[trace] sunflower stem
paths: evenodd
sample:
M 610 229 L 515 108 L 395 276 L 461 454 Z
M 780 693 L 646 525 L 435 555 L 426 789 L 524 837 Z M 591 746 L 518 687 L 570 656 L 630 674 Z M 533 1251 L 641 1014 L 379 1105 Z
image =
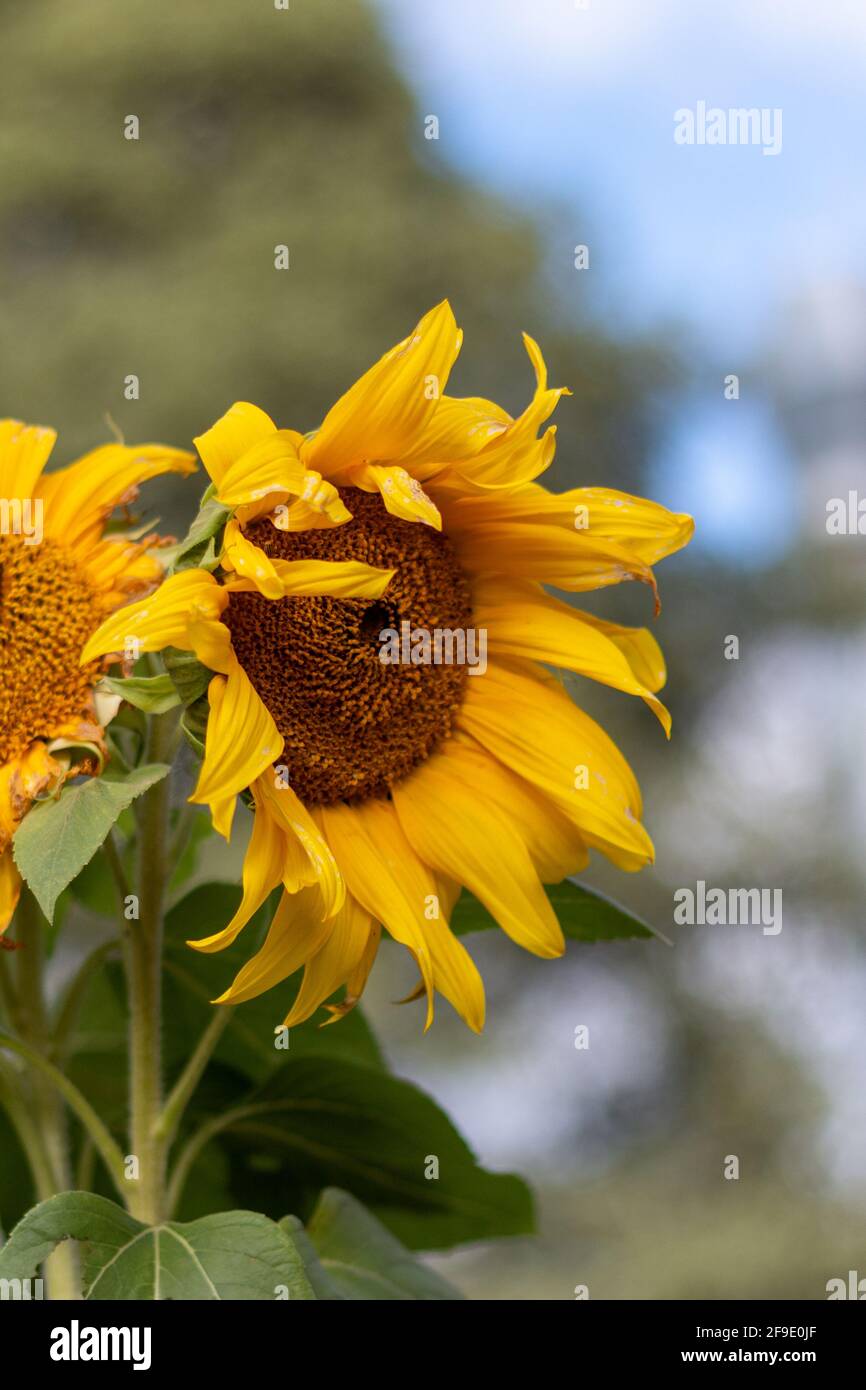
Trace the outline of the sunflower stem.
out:
M 126 964 L 130 1007 L 131 1115 L 131 1145 L 138 1167 L 138 1179 L 130 1185 L 129 1208 L 132 1215 L 149 1224 L 158 1224 L 163 1218 L 166 1146 L 157 1129 L 162 1106 L 161 985 L 164 892 L 167 873 L 167 834 L 170 800 L 170 775 L 151 787 L 138 801 L 139 848 L 138 863 L 139 918 L 131 923 L 127 938 Z M 149 762 L 170 761 L 177 719 L 175 711 L 151 717 L 147 755 Z
M 25 886 L 22 891 L 16 915 L 20 948 L 16 953 L 18 976 L 16 1020 L 22 1041 L 13 1048 L 31 1062 L 27 1082 L 27 1103 L 31 1106 L 35 1132 L 41 1153 L 34 1179 L 43 1189 L 50 1185 L 52 1193 L 68 1190 L 71 1184 L 66 1116 L 62 1099 L 47 1072 L 51 1065 L 47 1058 L 50 1047 L 50 1026 L 44 988 L 44 936 L 46 924 L 32 895 Z M 81 1285 L 77 1251 L 71 1243 L 64 1241 L 45 1262 L 45 1273 L 49 1299 L 66 1300 L 79 1298 Z

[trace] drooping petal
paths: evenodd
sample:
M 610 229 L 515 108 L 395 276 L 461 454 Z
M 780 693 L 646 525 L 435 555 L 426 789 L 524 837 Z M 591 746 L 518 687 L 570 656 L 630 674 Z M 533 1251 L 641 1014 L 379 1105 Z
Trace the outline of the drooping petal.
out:
M 235 573 L 246 582 L 250 590 L 256 590 L 268 599 L 278 599 L 284 596 L 284 591 L 272 561 L 261 547 L 254 543 L 244 534 L 237 519 L 231 518 L 226 524 L 220 561 L 224 570 Z
M 285 853 L 285 835 L 275 819 L 257 804 L 243 866 L 243 896 L 235 915 L 224 929 L 205 938 L 190 940 L 187 944 L 202 952 L 209 953 L 223 950 L 232 943 L 281 880 Z
M 559 924 L 541 884 L 521 834 L 485 792 L 483 781 L 468 783 L 455 773 L 454 764 L 440 754 L 435 754 L 393 789 L 394 807 L 410 844 L 423 862 L 465 885 L 484 905 L 501 926 L 519 944 L 538 956 L 553 957 L 562 954 L 564 942 Z
M 269 771 L 257 780 L 255 792 L 262 804 L 281 826 L 288 840 L 299 845 L 314 874 L 321 897 L 322 912 L 330 918 L 341 908 L 345 897 L 346 885 L 328 841 L 302 802 L 280 774 Z
M 271 562 L 274 575 L 281 586 L 279 596 L 328 595 L 341 598 L 361 597 L 374 599 L 382 596 L 396 571 L 376 568 L 359 561 L 325 561 L 310 559 L 290 561 L 276 559 Z M 230 579 L 225 586 L 231 592 L 249 592 L 261 588 L 258 583 L 246 578 Z
M 0 853 L 0 937 L 5 932 L 12 918 L 19 899 L 21 888 L 21 878 L 13 860 L 11 850 Z
M 592 539 L 585 534 L 550 525 L 507 521 L 478 524 L 461 512 L 462 503 L 454 508 L 447 521 L 448 535 L 455 543 L 461 564 L 470 571 L 478 573 L 500 573 L 537 581 L 571 592 L 582 592 L 605 587 L 628 580 L 638 580 L 650 586 L 657 601 L 657 588 L 652 569 L 631 552 L 610 541 Z
M 389 823 L 383 825 L 382 810 L 384 803 L 369 801 L 357 806 L 339 804 L 322 807 L 319 813 L 326 836 L 339 862 L 349 891 L 374 920 L 381 923 L 393 937 L 411 951 L 419 967 L 428 997 L 426 1028 L 431 1025 L 433 1014 L 434 972 L 430 949 L 424 933 L 424 896 L 407 895 L 403 868 L 387 835 Z
M 453 777 L 469 785 L 483 785 L 485 795 L 511 824 L 523 840 L 542 884 L 555 884 L 587 867 L 589 858 L 587 848 L 575 827 L 549 799 L 465 734 L 445 741 L 440 750 L 441 756 L 446 759 Z
M 354 465 L 371 461 L 399 461 L 404 450 L 410 450 L 417 436 L 435 410 L 463 340 L 448 302 L 444 301 L 425 315 L 409 336 L 389 351 L 346 392 L 327 414 L 319 430 L 302 445 L 301 454 L 306 466 L 335 481 Z
M 348 894 L 343 906 L 333 919 L 331 932 L 316 952 L 306 963 L 299 991 L 292 1007 L 284 1021 L 284 1026 L 291 1028 L 303 1022 L 354 976 L 365 960 L 374 930 L 371 916 Z
M 548 595 L 538 585 L 497 575 L 476 585 L 474 595 L 476 624 L 486 631 L 489 648 L 494 656 L 525 658 L 570 670 L 643 699 L 657 716 L 666 734 L 670 736 L 671 719 L 668 711 L 651 690 L 640 683 L 620 646 L 580 613 Z
M 424 491 L 419 482 L 400 466 L 363 465 L 352 479 L 354 484 L 366 490 L 378 490 L 387 511 L 393 515 L 405 520 L 427 524 L 438 530 L 442 530 L 442 518 L 438 508 Z
M 655 502 L 606 488 L 576 488 L 560 494 L 551 493 L 538 484 L 531 483 L 514 492 L 460 499 L 447 519 L 448 524 L 466 528 L 501 527 L 506 524 L 556 527 L 571 538 L 576 553 L 582 541 L 612 542 L 645 565 L 652 565 L 686 545 L 692 537 L 695 522 L 688 514 L 672 512 Z
M 192 612 L 199 618 L 218 619 L 228 602 L 228 596 L 209 571 L 190 569 L 168 578 L 156 592 L 144 599 L 120 609 L 105 621 L 87 643 L 80 659 L 84 665 L 102 655 L 129 650 L 132 643 L 138 644 L 132 649 L 142 653 L 157 651 L 169 646 L 185 647 L 188 621 Z
M 636 779 L 621 753 L 601 728 L 570 700 L 556 681 L 526 663 L 489 663 L 484 678 L 468 681 L 466 698 L 457 719 L 457 725 L 548 798 L 575 825 L 584 843 L 601 851 L 618 866 L 631 872 L 653 861 L 652 843 L 641 822 L 641 799 Z
M 229 988 L 213 1002 L 220 1004 L 239 1004 L 257 996 L 288 978 L 313 957 L 335 928 L 335 918 L 323 919 L 318 889 L 313 887 L 294 894 L 284 893 L 262 947 L 242 968 Z
M 113 443 L 101 447 L 87 454 L 68 467 L 41 477 L 34 491 L 44 502 L 44 534 L 70 548 L 78 548 L 83 554 L 100 539 L 107 518 L 117 505 L 133 498 L 142 482 L 170 471 L 186 475 L 195 471 L 196 465 L 193 454 L 153 443 L 134 447 Z
M 198 805 L 219 802 L 251 785 L 262 772 L 278 758 L 283 746 L 283 740 L 270 713 L 240 666 L 236 663 L 226 678 L 219 674 L 211 680 L 208 690 L 210 709 L 206 735 L 205 754 L 198 781 L 190 800 Z

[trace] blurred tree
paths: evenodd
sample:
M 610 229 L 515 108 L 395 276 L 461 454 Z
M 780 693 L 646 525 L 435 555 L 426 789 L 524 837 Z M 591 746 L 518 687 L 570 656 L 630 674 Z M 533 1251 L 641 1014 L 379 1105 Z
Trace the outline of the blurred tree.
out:
M 108 437 L 107 413 L 128 438 L 189 442 L 236 398 L 251 398 L 292 428 L 311 429 L 340 392 L 439 299 L 448 295 L 468 338 L 457 390 L 490 395 L 517 409 L 528 399 L 533 378 L 518 335 L 524 327 L 545 344 L 554 381 L 570 384 L 578 398 L 560 408 L 568 439 L 563 465 L 569 476 L 630 482 L 645 429 L 644 400 L 662 365 L 652 347 L 621 348 L 597 330 L 566 328 L 542 294 L 538 237 L 530 222 L 449 174 L 389 59 L 375 18 L 362 0 L 323 0 L 278 11 L 268 0 L 197 0 L 156 10 L 144 0 L 36 0 L 27 7 L 2 2 L 5 68 L 0 155 L 0 284 L 5 314 L 0 410 L 61 428 L 63 458 Z M 171 520 L 180 524 L 178 497 L 192 494 L 174 484 Z M 275 246 L 288 247 L 289 269 L 275 269 Z M 125 380 L 138 377 L 140 399 L 125 399 Z

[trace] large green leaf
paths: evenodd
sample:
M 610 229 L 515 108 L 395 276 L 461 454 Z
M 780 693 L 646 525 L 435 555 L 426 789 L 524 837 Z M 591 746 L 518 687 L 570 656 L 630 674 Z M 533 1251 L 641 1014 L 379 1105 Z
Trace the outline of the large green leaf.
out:
M 313 1299 L 314 1295 L 299 1252 L 290 1232 L 258 1213 L 241 1211 L 224 1212 L 189 1223 L 168 1222 L 152 1228 L 140 1223 L 109 1199 L 86 1192 L 66 1192 L 41 1203 L 23 1217 L 0 1252 L 0 1279 L 30 1279 L 58 1243 L 70 1237 L 82 1244 L 82 1287 L 86 1298 L 97 1300 L 236 1300 Z
M 50 923 L 58 896 L 94 855 L 123 811 L 139 796 L 164 777 L 169 771 L 168 764 L 151 764 L 137 769 L 122 777 L 100 776 L 65 788 L 57 798 L 37 804 L 23 820 L 13 840 L 15 862 Z
M 431 1249 L 491 1237 L 522 1234 L 532 1231 L 532 1201 L 527 1187 L 517 1176 L 484 1171 L 449 1119 L 430 1097 L 405 1080 L 336 1058 L 292 1057 L 242 1105 L 224 1136 L 234 1158 L 232 1188 L 235 1202 L 252 1202 L 272 1213 L 276 1198 L 301 1215 L 308 1214 L 323 1186 L 341 1186 L 367 1205 L 392 1233 L 413 1249 Z
M 279 1224 L 294 1237 L 305 1263 L 309 1278 L 318 1299 L 383 1301 L 438 1300 L 457 1300 L 463 1298 L 459 1291 L 421 1263 L 368 1211 L 348 1193 L 330 1187 L 322 1195 L 305 1232 L 295 1217 L 287 1217 Z
M 594 889 L 566 880 L 559 884 L 545 888 L 566 938 L 586 942 L 630 938 L 648 938 L 654 936 L 667 940 L 661 934 L 630 911 Z M 464 891 L 455 907 L 450 923 L 453 932 L 459 936 L 496 927 L 496 921 L 476 898 Z

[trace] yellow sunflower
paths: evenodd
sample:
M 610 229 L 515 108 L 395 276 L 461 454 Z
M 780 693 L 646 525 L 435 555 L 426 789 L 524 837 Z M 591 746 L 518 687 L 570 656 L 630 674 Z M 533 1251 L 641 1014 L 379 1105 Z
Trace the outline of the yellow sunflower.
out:
M 563 667 L 643 698 L 668 730 L 670 718 L 656 696 L 665 679 L 664 661 L 651 633 L 602 621 L 546 594 L 543 584 L 578 593 L 634 578 L 654 586 L 651 564 L 689 542 L 692 518 L 608 488 L 582 488 L 553 496 L 535 481 L 553 459 L 555 430 L 538 433 L 564 391 L 549 388 L 538 345 L 523 338 L 537 378 L 533 400 L 516 420 L 490 401 L 443 394 L 462 337 L 447 301 L 434 309 L 342 397 L 310 436 L 279 428 L 253 404 L 237 403 L 196 443 L 218 499 L 229 511 L 217 570 L 189 569 L 170 578 L 157 593 L 108 620 L 85 648 L 84 661 L 117 651 L 133 635 L 145 651 L 180 646 L 212 670 L 204 761 L 192 801 L 210 805 L 216 827 L 228 837 L 237 794 L 249 788 L 255 810 L 238 913 L 221 932 L 191 944 L 209 952 L 230 945 L 276 885 L 285 889 L 264 943 L 217 1002 L 234 1004 L 255 996 L 305 967 L 287 1025 L 299 1024 L 344 986 L 343 1002 L 327 1006 L 337 1018 L 361 996 L 383 927 L 415 956 L 430 1023 L 437 989 L 475 1031 L 483 1025 L 484 993 L 478 970 L 447 922 L 461 887 L 468 887 L 516 942 L 543 958 L 558 956 L 565 944 L 544 887 L 584 868 L 593 847 L 627 871 L 653 859 L 635 776 L 613 742 L 570 699 L 550 668 Z
M 8 927 L 20 893 L 20 880 L 11 852 L 12 835 L 34 799 L 55 790 L 73 773 L 97 771 L 104 754 L 104 732 L 93 688 L 99 677 L 99 664 L 92 658 L 80 664 L 85 643 L 107 614 L 153 587 L 165 573 L 154 552 L 157 536 L 136 541 L 119 534 L 104 535 L 113 508 L 134 498 L 138 483 L 167 471 L 189 473 L 197 467 L 192 454 L 151 444 L 135 448 L 111 443 L 48 475 L 43 472 L 57 435 L 54 430 L 0 419 L 0 935 Z

